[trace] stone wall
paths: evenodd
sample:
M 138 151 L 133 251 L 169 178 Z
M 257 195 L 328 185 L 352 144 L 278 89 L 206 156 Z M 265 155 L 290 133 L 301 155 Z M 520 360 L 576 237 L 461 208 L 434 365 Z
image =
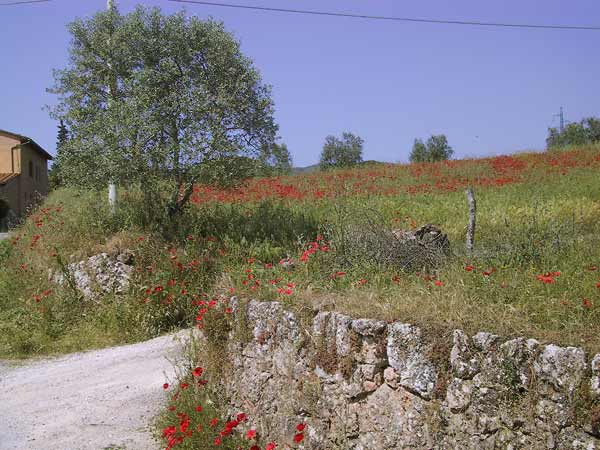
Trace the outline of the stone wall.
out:
M 230 363 L 222 380 L 233 414 L 243 410 L 250 416 L 250 425 L 266 438 L 279 440 L 281 449 L 294 433 L 294 426 L 301 421 L 307 424 L 303 449 L 391 449 L 600 449 L 600 354 L 589 361 L 582 349 L 542 344 L 533 339 L 520 338 L 504 341 L 492 334 L 481 332 L 471 337 L 458 329 L 446 339 L 427 336 L 420 328 L 404 323 L 352 318 L 336 312 L 318 312 L 300 315 L 292 313 L 276 302 L 238 301 L 234 298 L 232 302 L 234 327 L 226 344 Z

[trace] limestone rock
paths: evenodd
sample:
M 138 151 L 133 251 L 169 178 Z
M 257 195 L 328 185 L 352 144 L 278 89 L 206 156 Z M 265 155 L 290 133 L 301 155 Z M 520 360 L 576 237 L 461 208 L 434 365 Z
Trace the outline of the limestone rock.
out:
M 67 281 L 67 276 L 72 279 L 78 291 L 87 299 L 96 299 L 101 295 L 105 293 L 111 293 L 122 294 L 126 292 L 129 287 L 130 281 L 130 277 L 133 271 L 133 253 L 126 251 L 114 256 L 112 256 L 107 253 L 101 253 L 94 255 L 83 261 L 69 264 L 66 268 L 67 273 L 55 272 L 50 274 L 50 280 L 57 284 L 64 285 Z
M 551 344 L 544 347 L 544 348 L 534 363 L 534 369 L 536 374 L 540 381 L 544 381 L 550 384 L 558 391 L 564 391 L 571 397 L 584 375 L 587 366 L 585 358 L 585 354 L 581 348 L 569 347 L 564 348 Z
M 596 354 L 591 363 L 592 374 L 591 383 L 591 388 L 592 392 L 596 397 L 600 397 L 600 354 Z
M 422 337 L 421 330 L 417 327 L 407 324 L 399 323 L 395 323 L 388 326 L 387 352 L 389 364 L 399 375 L 399 384 L 412 392 L 416 393 L 426 399 L 430 399 L 432 395 L 437 379 L 437 372 L 435 367 L 431 361 L 426 356 L 428 348 Z
M 470 379 L 479 372 L 480 368 L 479 360 L 472 349 L 468 336 L 461 330 L 454 330 L 453 337 L 453 346 L 451 351 L 450 360 L 451 366 L 455 376 L 464 379 Z

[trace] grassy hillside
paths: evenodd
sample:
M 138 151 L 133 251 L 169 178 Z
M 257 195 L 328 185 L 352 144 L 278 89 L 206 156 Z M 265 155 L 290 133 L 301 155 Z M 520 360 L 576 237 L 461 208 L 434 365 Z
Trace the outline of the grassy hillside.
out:
M 355 169 L 251 180 L 239 189 L 223 190 L 199 185 L 176 237 L 169 241 L 139 225 L 135 189 L 125 195 L 119 215 L 110 218 L 102 195 L 65 190 L 53 193 L 14 236 L 0 246 L 0 356 L 66 351 L 146 338 L 181 326 L 202 324 L 203 310 L 218 305 L 230 295 L 281 300 L 293 309 L 314 302 L 331 304 L 350 314 L 416 323 L 438 334 L 460 327 L 472 333 L 484 329 L 507 337 L 520 335 L 581 346 L 596 353 L 600 349 L 600 147 L 589 147 L 554 153 L 536 153 L 418 165 L 384 164 Z M 341 247 L 348 246 L 357 229 L 411 229 L 426 223 L 436 224 L 450 236 L 451 254 L 437 269 L 404 271 L 372 261 Z M 125 295 L 110 295 L 98 302 L 82 301 L 69 287 L 59 287 L 48 281 L 48 272 L 100 251 L 118 251 L 121 247 L 135 251 L 136 270 L 131 291 Z M 467 209 L 464 187 L 474 186 L 478 207 L 475 254 L 468 259 L 464 249 Z

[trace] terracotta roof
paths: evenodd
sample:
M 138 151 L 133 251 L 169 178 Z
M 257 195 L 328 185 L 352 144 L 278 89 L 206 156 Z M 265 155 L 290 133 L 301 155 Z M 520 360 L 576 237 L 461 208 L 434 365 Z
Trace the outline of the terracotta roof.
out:
M 16 173 L 0 173 L 0 185 L 3 185 L 7 183 L 12 179 L 18 176 L 20 174 Z
M 4 130 L 0 129 L 0 133 L 12 138 L 16 139 L 22 144 L 29 144 L 44 157 L 48 160 L 52 160 L 53 158 L 51 155 L 32 139 L 26 136 L 14 133 Z

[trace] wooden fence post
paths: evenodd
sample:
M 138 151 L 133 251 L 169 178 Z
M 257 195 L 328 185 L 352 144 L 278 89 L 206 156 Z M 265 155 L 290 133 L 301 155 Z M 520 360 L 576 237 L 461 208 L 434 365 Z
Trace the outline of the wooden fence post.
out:
M 475 232 L 476 222 L 476 202 L 473 189 L 472 187 L 468 187 L 466 191 L 467 200 L 469 205 L 469 220 L 467 229 L 466 242 L 466 248 L 468 256 L 471 257 L 473 252 Z

